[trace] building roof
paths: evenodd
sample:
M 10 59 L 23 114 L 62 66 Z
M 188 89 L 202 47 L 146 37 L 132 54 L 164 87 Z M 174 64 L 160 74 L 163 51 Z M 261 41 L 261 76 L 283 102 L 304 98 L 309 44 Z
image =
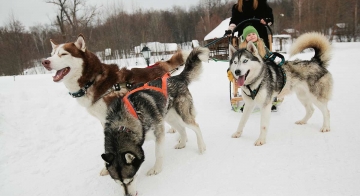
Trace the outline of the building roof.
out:
M 228 30 L 230 19 L 230 17 L 224 20 L 215 28 L 208 34 L 204 37 L 204 41 L 209 40 L 210 40 L 223 37 L 225 33 L 225 30 Z

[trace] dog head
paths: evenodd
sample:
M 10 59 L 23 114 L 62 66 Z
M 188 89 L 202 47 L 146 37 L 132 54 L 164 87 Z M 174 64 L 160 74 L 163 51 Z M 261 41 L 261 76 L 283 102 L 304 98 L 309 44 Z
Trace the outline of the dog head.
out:
M 92 74 L 95 72 L 101 72 L 100 60 L 94 54 L 87 50 L 85 41 L 84 37 L 81 33 L 75 42 L 71 42 L 62 44 L 58 44 L 52 40 L 50 40 L 52 48 L 51 56 L 46 59 L 42 60 L 42 64 L 48 71 L 55 70 L 56 72 L 55 76 L 53 76 L 53 81 L 56 82 L 62 81 L 63 82 L 77 82 L 81 88 L 95 76 L 89 74 Z
M 123 187 L 126 196 L 134 196 L 137 194 L 136 189 L 136 181 L 137 173 L 141 165 L 144 161 L 144 152 L 141 146 L 142 145 L 138 145 L 132 131 L 122 127 L 117 130 L 113 130 L 105 129 L 105 153 L 101 155 L 102 159 L 106 162 L 106 167 L 111 177 L 112 178 Z
M 252 80 L 255 79 L 261 70 L 263 61 L 257 50 L 256 46 L 251 42 L 249 42 L 246 49 L 242 49 L 238 50 L 231 45 L 229 46 L 230 50 L 230 55 L 231 61 L 230 59 L 229 69 L 233 75 L 236 80 L 236 81 L 239 86 L 243 86 L 246 83 L 251 83 Z

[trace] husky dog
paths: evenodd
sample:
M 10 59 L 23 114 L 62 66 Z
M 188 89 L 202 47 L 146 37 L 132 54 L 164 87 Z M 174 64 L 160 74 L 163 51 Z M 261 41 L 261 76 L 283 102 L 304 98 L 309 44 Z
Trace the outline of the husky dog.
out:
M 183 64 L 188 54 L 182 51 L 177 51 L 169 60 L 156 62 L 156 66 L 152 66 L 147 68 L 134 68 L 130 70 L 125 68 L 120 69 L 116 64 L 107 64 L 101 63 L 98 57 L 87 49 L 84 36 L 80 34 L 75 42 L 66 43 L 62 44 L 58 44 L 52 40 L 50 40 L 52 47 L 51 57 L 42 60 L 42 64 L 48 71 L 56 70 L 56 74 L 52 77 L 54 82 L 63 82 L 72 97 L 76 98 L 79 104 L 85 107 L 89 113 L 98 119 L 104 128 L 106 117 L 106 112 L 110 104 L 113 100 L 123 96 L 130 90 L 132 85 L 150 81 L 176 69 Z M 103 176 L 109 173 L 103 168 L 99 174 Z
M 101 63 L 98 57 L 87 49 L 84 37 L 81 33 L 75 42 L 60 44 L 55 43 L 52 39 L 50 41 L 53 49 L 50 57 L 46 59 L 42 60 L 42 65 L 48 70 L 56 70 L 56 74 L 52 77 L 54 82 L 63 82 L 72 97 L 76 98 L 79 104 L 85 107 L 89 113 L 99 119 L 104 127 L 107 108 L 112 101 L 124 95 L 128 92 L 131 86 L 138 83 L 144 83 L 159 77 L 183 64 L 186 58 L 186 53 L 179 51 L 172 56 L 168 61 L 161 61 L 156 63 L 156 66 L 152 66 L 148 68 L 134 68 L 130 70 L 124 68 L 120 69 L 116 64 L 107 64 Z
M 155 164 L 147 173 L 147 175 L 155 175 L 161 172 L 163 163 L 164 129 L 164 120 L 177 130 L 180 134 L 180 139 L 175 148 L 180 149 L 185 147 L 187 139 L 185 128 L 187 127 L 191 129 L 196 133 L 198 148 L 201 154 L 206 150 L 201 131 L 198 125 L 195 121 L 195 112 L 192 97 L 188 88 L 189 83 L 195 79 L 200 75 L 202 65 L 201 61 L 207 61 L 210 51 L 206 48 L 195 48 L 189 55 L 185 63 L 184 70 L 178 75 L 170 77 L 168 74 L 158 79 L 149 82 L 136 88 L 128 93 L 124 98 L 116 100 L 110 105 L 105 126 L 105 152 L 101 157 L 106 163 L 106 167 L 110 175 L 115 181 L 123 186 L 126 195 L 136 195 L 136 184 L 135 182 L 138 171 L 145 158 L 143 149 L 142 148 L 145 138 L 153 138 L 155 141 L 155 151 L 156 159 Z
M 313 48 L 315 52 L 314 57 L 310 60 L 304 60 L 286 61 L 283 66 L 276 65 L 273 61 L 263 61 L 253 43 L 249 42 L 246 49 L 237 50 L 230 45 L 231 54 L 230 69 L 238 84 L 242 88 L 244 101 L 246 105 L 237 130 L 231 137 L 236 138 L 241 136 L 244 127 L 255 105 L 258 105 L 261 109 L 261 122 L 260 135 L 254 145 L 259 146 L 265 144 L 267 131 L 269 124 L 272 101 L 276 96 L 281 99 L 287 94 L 294 91 L 306 110 L 305 116 L 295 124 L 306 124 L 314 111 L 313 104 L 319 108 L 323 116 L 323 123 L 321 131 L 326 132 L 330 131 L 330 114 L 327 105 L 332 93 L 333 80 L 331 74 L 327 69 L 330 59 L 330 54 L 331 46 L 328 40 L 323 35 L 314 32 L 301 35 L 292 46 L 290 57 L 308 48 Z

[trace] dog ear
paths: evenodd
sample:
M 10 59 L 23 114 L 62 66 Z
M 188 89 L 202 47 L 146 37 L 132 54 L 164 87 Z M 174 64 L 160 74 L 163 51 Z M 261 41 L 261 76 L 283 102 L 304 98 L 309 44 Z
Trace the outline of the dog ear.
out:
M 130 153 L 126 153 L 124 156 L 127 164 L 131 164 L 135 158 L 135 156 L 134 155 Z
M 111 164 L 113 161 L 115 157 L 114 154 L 110 153 L 105 153 L 107 154 L 102 154 L 101 156 L 103 160 L 109 164 Z
M 233 54 L 237 51 L 235 47 L 231 44 L 229 44 L 229 59 L 232 59 Z
M 53 50 L 58 44 L 51 39 L 50 40 Z
M 75 43 L 74 43 L 76 47 L 84 52 L 85 52 L 86 48 L 84 37 L 82 34 L 79 34 L 78 38 Z
M 255 55 L 258 54 L 258 51 L 255 45 L 250 41 L 249 41 L 247 45 L 247 50 L 251 52 L 251 53 Z

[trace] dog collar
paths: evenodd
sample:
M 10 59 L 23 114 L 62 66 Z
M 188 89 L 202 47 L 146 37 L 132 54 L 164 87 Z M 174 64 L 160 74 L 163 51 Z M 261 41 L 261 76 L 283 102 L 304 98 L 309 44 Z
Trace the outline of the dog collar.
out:
M 77 98 L 81 97 L 85 95 L 87 90 L 94 82 L 95 81 L 91 81 L 89 82 L 82 88 L 78 91 L 74 93 L 69 92 L 69 93 L 73 98 Z
M 69 92 L 69 93 L 73 98 L 77 98 L 81 97 L 85 95 L 87 90 L 94 82 L 93 80 L 92 82 L 88 82 L 85 86 L 78 91 L 74 93 Z M 111 92 L 112 91 L 120 91 L 122 87 L 123 88 L 128 88 L 129 90 L 132 86 L 133 85 L 129 83 L 123 84 L 117 83 L 113 85 L 112 88 L 109 89 L 105 94 L 105 95 Z

